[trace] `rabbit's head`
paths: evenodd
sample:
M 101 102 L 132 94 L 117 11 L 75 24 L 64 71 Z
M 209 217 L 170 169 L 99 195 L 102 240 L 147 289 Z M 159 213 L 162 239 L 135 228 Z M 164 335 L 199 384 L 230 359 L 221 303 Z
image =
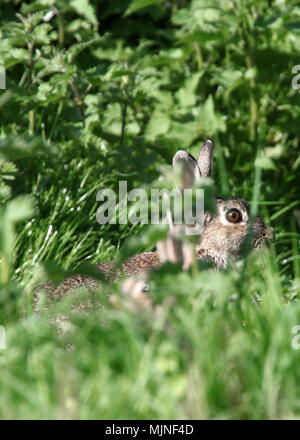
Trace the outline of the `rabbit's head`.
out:
M 258 248 L 264 243 L 268 244 L 270 240 L 274 237 L 273 229 L 267 226 L 262 217 L 258 215 L 252 218 L 249 204 L 245 200 L 232 197 L 226 200 L 219 198 L 216 199 L 216 214 L 212 215 L 206 212 L 204 216 L 204 227 L 201 233 L 200 238 L 196 247 L 196 254 L 197 258 L 211 261 L 219 268 L 226 267 L 228 262 L 236 260 L 242 257 L 245 250 L 247 239 L 252 249 Z M 181 164 L 183 171 L 182 185 L 184 189 L 189 188 L 193 185 L 194 181 L 202 177 L 210 177 L 212 172 L 212 161 L 213 145 L 211 141 L 207 140 L 203 145 L 198 160 L 195 160 L 193 156 L 186 152 L 181 150 L 176 153 L 173 159 L 173 166 Z
M 268 244 L 274 235 L 273 229 L 267 226 L 261 216 L 257 215 L 251 222 L 250 207 L 244 199 L 232 198 L 225 200 L 218 198 L 216 203 L 217 205 L 217 214 L 213 216 L 207 215 L 205 219 L 205 225 L 201 235 L 200 240 L 196 248 L 197 258 L 205 258 L 212 261 L 219 267 L 226 267 L 229 261 L 237 260 L 242 257 L 245 251 L 246 240 L 249 239 L 249 244 L 252 249 L 258 248 L 264 243 Z

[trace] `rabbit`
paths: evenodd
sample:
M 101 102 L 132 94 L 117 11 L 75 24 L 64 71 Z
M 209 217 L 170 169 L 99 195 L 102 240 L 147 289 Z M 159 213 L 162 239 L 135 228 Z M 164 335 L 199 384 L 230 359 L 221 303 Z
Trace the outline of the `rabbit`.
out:
M 195 248 L 195 255 L 197 260 L 204 260 L 212 263 L 217 270 L 226 268 L 230 262 L 240 259 L 243 255 L 245 241 L 248 235 L 250 226 L 250 206 L 245 200 L 233 197 L 226 200 L 219 197 L 216 200 L 216 214 L 204 213 L 204 227 Z M 176 252 L 171 252 L 171 258 L 166 249 L 167 242 L 159 242 L 157 251 L 141 253 L 128 259 L 122 266 L 121 270 L 114 268 L 114 262 L 99 263 L 95 267 L 110 281 L 120 278 L 123 272 L 126 276 L 135 276 L 142 273 L 146 273 L 150 270 L 159 267 L 165 260 L 177 261 Z M 182 178 L 182 189 L 191 188 L 194 182 L 203 177 L 211 177 L 212 171 L 213 142 L 207 139 L 203 144 L 198 160 L 186 151 L 181 150 L 177 152 L 173 158 L 173 167 L 181 165 L 183 171 Z M 49 293 L 55 300 L 71 290 L 82 287 L 97 289 L 98 283 L 94 278 L 87 276 L 75 275 L 68 278 L 57 286 L 49 281 L 35 288 L 35 298 L 39 291 L 43 290 Z M 264 243 L 268 244 L 274 237 L 273 228 L 267 226 L 262 217 L 258 215 L 254 218 L 252 226 L 251 248 L 256 249 Z M 171 240 L 171 247 L 183 250 L 173 236 Z M 147 289 L 147 284 L 141 284 L 142 292 Z M 185 269 L 191 264 L 187 263 Z

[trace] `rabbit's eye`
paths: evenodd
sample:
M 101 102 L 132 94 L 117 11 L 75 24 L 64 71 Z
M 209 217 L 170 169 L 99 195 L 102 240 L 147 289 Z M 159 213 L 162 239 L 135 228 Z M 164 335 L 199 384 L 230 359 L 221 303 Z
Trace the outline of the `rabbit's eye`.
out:
M 231 209 L 226 215 L 226 220 L 230 222 L 231 223 L 237 223 L 241 221 L 242 220 L 242 216 L 239 210 L 235 209 Z

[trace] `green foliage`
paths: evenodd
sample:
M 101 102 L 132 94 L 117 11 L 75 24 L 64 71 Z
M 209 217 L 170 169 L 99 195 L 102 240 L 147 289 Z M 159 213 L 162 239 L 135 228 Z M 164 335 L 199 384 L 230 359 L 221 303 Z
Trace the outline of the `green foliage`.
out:
M 42 0 L 27 2 L 4 0 L 0 19 L 0 65 L 6 69 L 6 89 L 0 91 L 0 325 L 6 325 L 8 349 L 0 351 L 0 418 L 299 418 L 299 352 L 291 348 L 292 326 L 300 324 L 299 137 L 300 93 L 291 86 L 293 65 L 300 64 L 299 6 L 297 1 L 175 0 L 168 2 L 149 0 L 56 0 Z M 97 191 L 105 186 L 118 191 L 118 181 L 127 180 L 129 189 L 142 186 L 149 190 L 161 173 L 161 166 L 169 166 L 176 150 L 183 147 L 196 156 L 205 137 L 215 142 L 214 180 L 220 196 L 234 195 L 249 200 L 275 228 L 277 238 L 270 250 L 257 254 L 221 273 L 206 271 L 201 265 L 190 273 L 183 273 L 177 266 L 167 265 L 150 277 L 151 295 L 160 312 L 156 316 L 138 315 L 126 309 L 118 283 L 113 288 L 122 305 L 120 310 L 114 310 L 99 279 L 99 298 L 105 307 L 89 314 L 72 312 L 72 299 L 66 298 L 53 309 L 45 309 L 36 317 L 32 312 L 33 287 L 45 279 L 58 281 L 70 273 L 92 274 L 89 264 L 115 258 L 120 261 L 136 251 L 151 250 L 156 240 L 164 236 L 165 229 L 125 225 L 97 225 Z M 59 337 L 48 321 L 59 313 L 69 316 L 72 332 Z M 75 350 L 64 350 L 71 339 Z M 53 17 L 44 21 L 54 4 Z

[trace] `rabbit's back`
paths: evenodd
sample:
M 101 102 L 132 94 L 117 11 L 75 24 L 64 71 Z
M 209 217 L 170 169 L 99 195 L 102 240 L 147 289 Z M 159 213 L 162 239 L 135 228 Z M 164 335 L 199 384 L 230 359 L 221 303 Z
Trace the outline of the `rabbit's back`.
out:
M 107 282 L 109 283 L 122 277 L 123 274 L 128 276 L 130 275 L 134 275 L 141 272 L 148 272 L 151 268 L 159 267 L 161 263 L 158 252 L 145 252 L 130 258 L 123 263 L 120 269 L 116 268 L 115 262 L 111 261 L 98 264 L 95 267 L 99 272 L 103 274 Z M 92 290 L 96 290 L 98 287 L 98 281 L 92 277 L 84 275 L 72 275 L 64 280 L 64 281 L 57 286 L 54 282 L 46 282 L 36 287 L 34 293 L 35 305 L 37 301 L 39 293 L 43 291 L 49 299 L 58 299 L 74 289 L 81 288 L 83 287 Z

